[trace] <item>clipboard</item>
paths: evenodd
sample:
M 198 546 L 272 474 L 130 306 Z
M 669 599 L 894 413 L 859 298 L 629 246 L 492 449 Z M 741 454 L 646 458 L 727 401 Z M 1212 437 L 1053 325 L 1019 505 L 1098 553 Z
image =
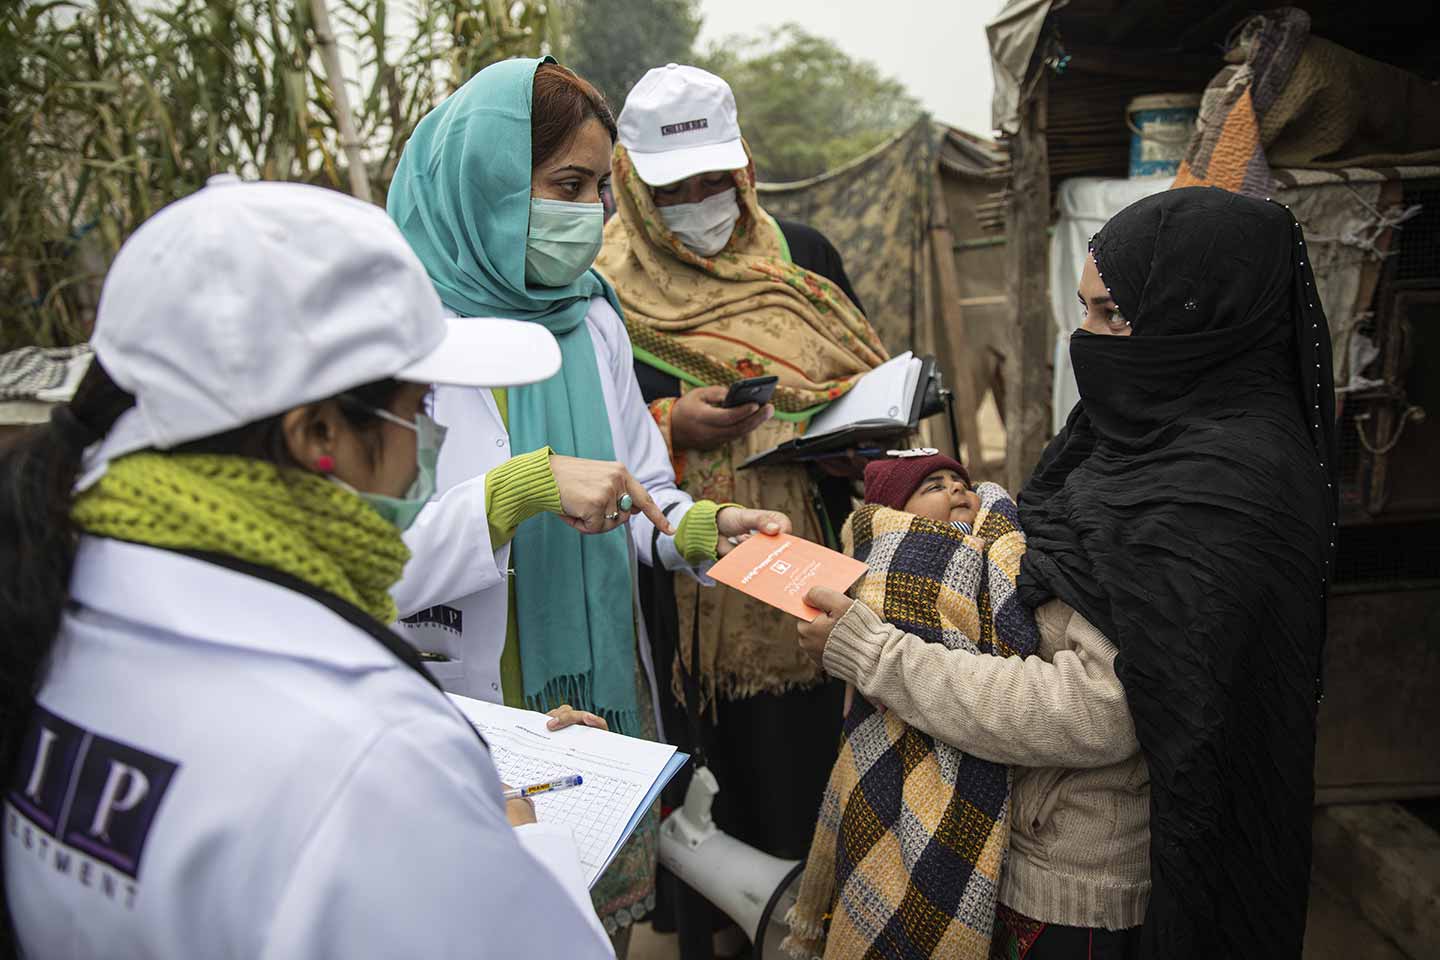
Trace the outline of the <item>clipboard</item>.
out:
M 923 417 L 927 415 L 927 398 L 940 387 L 936 359 L 932 356 L 915 358 L 908 351 L 870 372 L 867 377 L 880 373 L 893 363 L 913 361 L 919 364 L 913 389 L 905 408 L 892 417 L 885 413 L 826 428 L 823 418 L 829 410 L 823 411 L 810 421 L 809 431 L 815 431 L 818 423 L 820 430 L 786 442 L 749 458 L 740 464 L 738 470 L 761 466 L 772 466 L 815 459 L 825 454 L 863 446 L 880 444 L 905 437 L 914 431 Z M 933 412 L 939 412 L 941 408 L 937 401 Z
M 501 780 L 517 785 L 564 775 L 580 774 L 586 782 L 571 790 L 534 797 L 537 821 L 562 824 L 572 830 L 588 885 L 593 888 L 675 773 L 689 760 L 673 746 L 577 725 L 557 731 L 548 730 L 548 715 L 452 694 L 450 698 L 485 738 Z

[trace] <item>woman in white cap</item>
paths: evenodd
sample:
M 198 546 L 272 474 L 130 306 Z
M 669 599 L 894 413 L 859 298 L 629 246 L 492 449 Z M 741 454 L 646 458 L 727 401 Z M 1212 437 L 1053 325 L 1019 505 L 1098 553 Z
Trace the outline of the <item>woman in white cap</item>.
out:
M 441 389 L 435 397 L 435 417 L 454 428 L 439 467 L 441 496 L 422 513 L 407 541 L 417 557 L 395 594 L 418 647 L 451 657 L 449 690 L 540 710 L 571 704 L 602 716 L 617 733 L 657 737 L 653 672 L 634 602 L 636 561 L 697 573 L 751 529 L 789 529 L 785 516 L 713 500 L 697 502 L 677 488 L 664 442 L 639 392 L 618 299 L 591 266 L 603 238 L 602 190 L 608 180 L 615 121 L 595 87 L 549 59 L 510 59 L 485 68 L 423 119 L 404 150 L 387 198 L 388 210 L 425 265 L 444 305 L 459 316 L 502 316 L 545 327 L 556 335 L 564 358 L 558 375 L 538 384 L 505 390 Z M 656 834 L 644 826 L 600 879 L 593 898 L 609 930 L 624 931 L 652 905 Z M 554 484 L 579 470 L 551 453 L 615 462 L 624 481 L 604 502 L 571 503 Z M 515 520 L 527 514 L 504 501 L 489 516 L 478 511 L 485 483 L 499 475 L 516 482 L 538 503 L 549 498 L 562 517 L 542 517 L 512 533 Z M 662 510 L 639 511 L 652 497 Z
M 410 555 L 400 536 L 430 494 L 442 433 L 424 412 L 430 384 L 509 385 L 551 376 L 561 359 L 552 336 L 539 327 L 498 320 L 447 321 L 423 268 L 382 210 L 333 192 L 297 184 L 216 184 L 159 212 L 127 241 L 114 262 L 99 303 L 94 362 L 72 401 L 7 454 L 0 472 L 0 533 L 6 545 L 0 600 L 7 644 L 0 679 L 0 758 L 6 778 L 4 849 L 5 934 L 25 956 L 110 958 L 613 955 L 589 902 L 573 839 L 538 823 L 523 802 L 506 803 L 486 746 L 423 668 L 416 652 L 385 626 L 396 614 L 389 591 Z
M 608 224 L 597 266 L 623 302 L 643 394 L 668 443 L 683 490 L 721 502 L 757 498 L 792 517 L 797 533 L 814 541 L 833 541 L 850 509 L 849 481 L 802 465 L 736 470 L 746 458 L 796 436 L 812 414 L 887 357 L 884 347 L 861 311 L 836 251 L 820 233 L 802 225 L 777 222 L 759 206 L 753 165 L 742 137 L 733 94 L 725 80 L 695 67 L 672 64 L 649 71 L 626 97 L 613 164 L 617 213 Z M 699 597 L 701 714 L 718 718 L 701 733 L 707 759 L 722 783 L 715 814 L 724 829 L 779 857 L 804 857 L 839 735 L 842 692 L 786 640 L 794 626 L 786 615 L 734 591 L 706 591 Z M 696 592 L 677 583 L 680 655 L 657 643 L 662 670 L 679 674 L 689 665 Z M 759 375 L 779 378 L 772 405 L 723 408 L 729 383 Z M 774 728 L 787 731 L 779 741 L 768 734 Z

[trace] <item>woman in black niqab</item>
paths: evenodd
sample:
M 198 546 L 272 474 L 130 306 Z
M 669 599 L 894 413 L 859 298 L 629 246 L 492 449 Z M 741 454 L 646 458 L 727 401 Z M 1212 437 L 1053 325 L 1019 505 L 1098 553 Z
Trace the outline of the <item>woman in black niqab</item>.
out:
M 1337 521 L 1335 430 L 1330 341 L 1301 229 L 1284 206 L 1209 188 L 1188 188 L 1155 195 L 1120 212 L 1092 240 L 1091 255 L 1132 336 L 1074 335 L 1071 354 L 1081 398 L 1020 496 L 1020 516 L 1029 544 L 1020 579 L 1021 597 L 1034 607 L 1058 596 L 1099 628 L 1120 649 L 1116 664 L 1151 778 L 1151 898 L 1141 937 L 1145 958 L 1300 957 L 1309 885 L 1315 727 L 1327 594 Z

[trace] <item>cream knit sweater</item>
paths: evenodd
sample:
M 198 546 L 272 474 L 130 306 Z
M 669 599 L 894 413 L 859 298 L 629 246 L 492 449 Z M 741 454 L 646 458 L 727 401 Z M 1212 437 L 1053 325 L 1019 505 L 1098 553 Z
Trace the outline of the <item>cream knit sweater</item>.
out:
M 833 629 L 823 655 L 826 671 L 850 682 L 868 698 L 893 710 L 908 724 L 976 756 L 1014 767 L 1011 846 L 1001 879 L 1000 902 L 1022 914 L 1045 922 L 1116 930 L 1141 924 L 1149 898 L 1149 780 L 1122 688 L 1114 672 L 1115 647 L 1081 615 L 1057 599 L 1035 611 L 1040 640 L 1038 656 L 1004 658 L 946 649 L 884 623 L 864 604 L 856 602 Z

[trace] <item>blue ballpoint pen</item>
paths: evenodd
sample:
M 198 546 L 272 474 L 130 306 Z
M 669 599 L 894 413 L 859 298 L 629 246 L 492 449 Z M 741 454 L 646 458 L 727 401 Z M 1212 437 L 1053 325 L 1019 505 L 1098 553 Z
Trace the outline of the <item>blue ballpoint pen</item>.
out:
M 504 800 L 527 799 L 542 794 L 576 787 L 583 784 L 583 775 L 572 775 L 545 782 L 517 788 L 513 788 L 503 791 Z

